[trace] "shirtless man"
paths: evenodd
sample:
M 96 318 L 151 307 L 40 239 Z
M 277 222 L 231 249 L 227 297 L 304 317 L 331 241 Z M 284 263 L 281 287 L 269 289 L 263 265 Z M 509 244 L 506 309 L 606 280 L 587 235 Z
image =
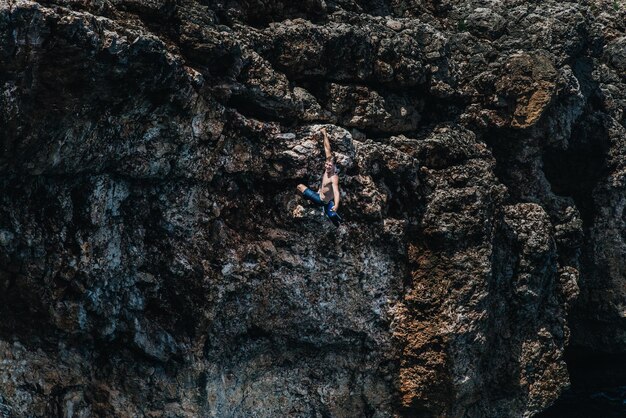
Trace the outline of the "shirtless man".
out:
M 340 201 L 340 197 L 337 171 L 330 147 L 330 143 L 325 129 L 323 127 L 322 132 L 324 142 L 325 156 L 326 154 L 325 170 L 323 174 L 322 181 L 318 193 L 300 183 L 297 187 L 302 196 L 319 206 L 323 207 L 324 212 L 328 218 L 334 225 L 338 227 L 343 219 L 337 214 Z

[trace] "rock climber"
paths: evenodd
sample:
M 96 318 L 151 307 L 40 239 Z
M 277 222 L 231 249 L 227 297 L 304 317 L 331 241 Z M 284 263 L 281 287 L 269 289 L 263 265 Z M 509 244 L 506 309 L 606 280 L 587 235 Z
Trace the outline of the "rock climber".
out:
M 322 207 L 324 212 L 327 217 L 334 225 L 338 227 L 342 221 L 337 212 L 340 202 L 338 171 L 335 165 L 335 160 L 332 154 L 330 144 L 326 130 L 322 127 L 322 131 L 326 159 L 324 171 L 321 184 L 317 193 L 300 183 L 297 187 L 299 193 L 317 206 Z

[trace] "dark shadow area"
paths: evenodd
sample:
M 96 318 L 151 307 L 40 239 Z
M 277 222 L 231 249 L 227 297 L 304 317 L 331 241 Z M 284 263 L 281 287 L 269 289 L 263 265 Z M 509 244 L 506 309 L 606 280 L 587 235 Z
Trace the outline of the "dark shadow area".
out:
M 537 415 L 536 418 L 622 418 L 626 416 L 626 407 L 624 403 L 624 399 L 626 388 L 622 387 L 611 390 L 596 392 L 583 392 L 572 390 L 565 392 L 555 404 L 542 413 Z
M 218 23 L 230 26 L 237 23 L 243 23 L 258 28 L 265 28 L 271 23 L 285 21 L 283 20 L 302 18 L 316 23 L 325 21 L 327 17 L 327 11 L 323 2 L 312 0 L 308 0 L 293 2 L 284 2 L 276 0 L 246 0 L 242 2 L 231 0 L 220 1 L 212 0 L 201 0 L 200 3 L 209 7 L 212 11 L 217 19 Z
M 567 363 L 573 388 L 584 390 L 597 390 L 607 387 L 611 387 L 626 386 L 626 353 L 604 353 L 596 352 L 580 347 L 574 347 L 567 348 L 565 359 Z
M 621 418 L 626 416 L 626 354 L 612 354 L 593 352 L 582 348 L 572 347 L 566 351 L 566 360 L 572 384 L 571 388 L 563 394 L 553 406 L 537 416 L 537 418 L 594 418 L 598 417 L 607 418 Z
M 606 156 L 608 148 L 608 136 L 599 114 L 595 113 L 584 116 L 575 126 L 573 130 L 569 148 L 565 150 L 555 149 L 547 149 L 543 155 L 544 172 L 553 192 L 558 195 L 572 197 L 581 214 L 585 227 L 591 227 L 595 213 L 593 191 L 599 181 L 606 176 Z
M 532 173 L 532 167 L 530 163 L 521 157 L 528 146 L 527 142 L 523 136 L 525 133 L 511 128 L 489 128 L 480 136 L 490 149 L 495 160 L 494 172 L 499 181 L 507 187 L 508 191 L 508 203 L 528 202 L 527 197 L 534 187 L 535 177 Z M 520 183 L 517 173 L 523 173 L 525 181 Z
M 356 1 L 344 0 L 331 0 L 327 2 L 329 12 L 333 11 L 342 10 L 359 13 L 365 13 L 377 16 L 386 16 L 394 14 L 388 0 L 360 0 Z

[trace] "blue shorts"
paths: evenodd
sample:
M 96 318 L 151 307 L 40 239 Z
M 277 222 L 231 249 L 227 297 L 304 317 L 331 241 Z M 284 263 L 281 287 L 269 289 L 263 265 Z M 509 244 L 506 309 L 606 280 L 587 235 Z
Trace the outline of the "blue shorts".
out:
M 306 188 L 303 194 L 304 197 L 316 205 L 323 208 L 325 214 L 328 218 L 335 226 L 339 226 L 339 225 L 342 220 L 340 216 L 336 212 L 330 209 L 334 207 L 334 201 L 332 200 L 326 203 L 321 199 L 320 195 L 309 188 Z

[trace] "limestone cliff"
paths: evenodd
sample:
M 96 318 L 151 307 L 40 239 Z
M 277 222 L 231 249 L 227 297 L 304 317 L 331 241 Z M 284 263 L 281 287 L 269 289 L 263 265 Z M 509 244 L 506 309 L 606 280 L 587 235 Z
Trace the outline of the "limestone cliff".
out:
M 626 350 L 626 5 L 621 1 L 304 0 L 299 2 L 271 0 L 0 0 L 0 417 L 531 417 L 551 405 L 581 369 L 571 352 L 625 359 Z M 320 129 L 326 126 L 340 169 L 343 225 L 337 229 L 295 193 L 298 182 L 316 186 L 324 168 Z M 625 379 L 626 370 L 614 370 L 616 380 Z

